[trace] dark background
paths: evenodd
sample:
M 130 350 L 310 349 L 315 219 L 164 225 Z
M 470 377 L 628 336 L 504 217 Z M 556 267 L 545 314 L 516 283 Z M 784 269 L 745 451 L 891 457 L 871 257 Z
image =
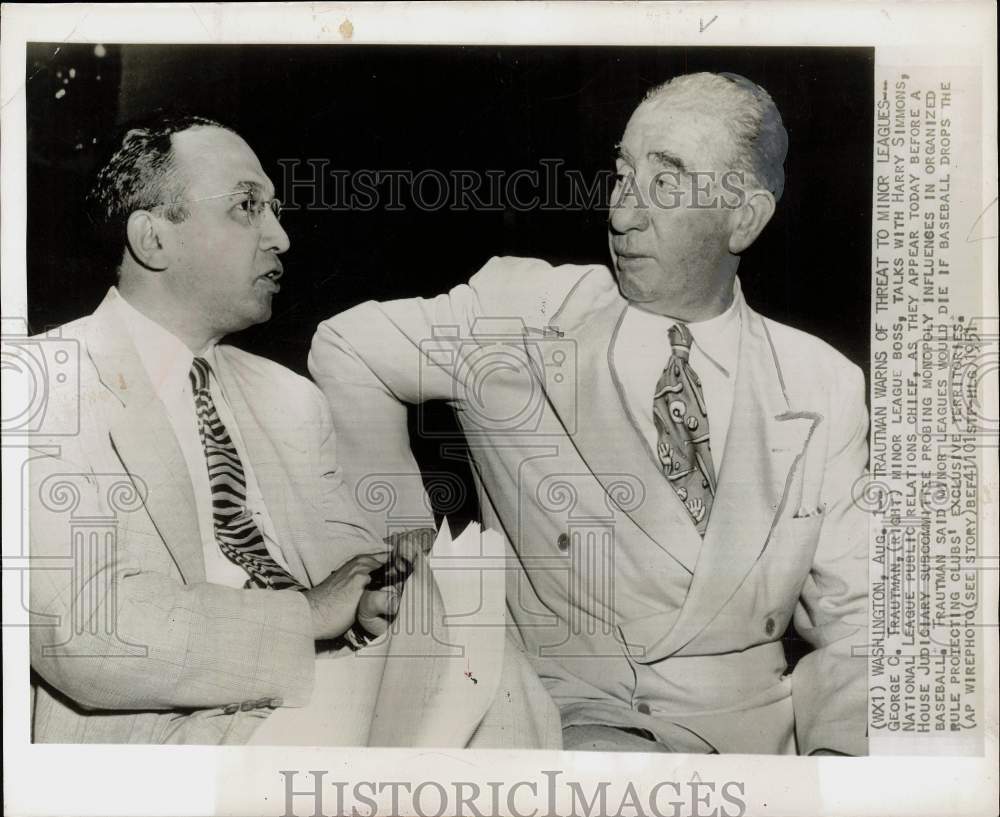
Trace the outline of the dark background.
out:
M 285 200 L 288 190 L 278 160 L 325 160 L 337 170 L 541 170 L 541 160 L 561 160 L 588 181 L 613 167 L 614 148 L 632 111 L 648 89 L 677 74 L 705 70 L 738 72 L 767 88 L 782 114 L 790 138 L 785 191 L 774 218 L 739 265 L 747 301 L 765 315 L 818 334 L 868 372 L 874 50 L 842 48 L 681 48 L 651 47 L 187 46 L 30 44 L 27 53 L 27 273 L 29 321 L 35 333 L 93 311 L 114 279 L 113 268 L 100 265 L 81 203 L 95 165 L 117 125 L 160 106 L 179 106 L 227 123 L 248 140 Z M 555 262 L 607 262 L 606 201 L 603 207 L 550 212 L 421 210 L 350 212 L 302 208 L 283 219 L 292 243 L 272 320 L 229 340 L 304 373 L 310 340 L 318 322 L 364 300 L 435 294 L 467 279 L 494 254 L 539 257 Z M 456 433 L 454 439 L 414 439 L 415 454 L 426 471 L 452 471 L 472 485 L 468 463 L 442 460 L 440 445 L 462 443 L 449 412 L 432 406 L 421 419 Z M 436 509 L 457 521 L 478 516 L 473 490 L 454 507 Z M 792 662 L 805 650 L 792 631 L 784 642 Z
M 701 70 L 734 70 L 763 85 L 775 99 L 790 135 L 786 190 L 774 218 L 741 263 L 740 274 L 749 303 L 767 315 L 820 335 L 865 369 L 868 364 L 873 50 L 828 48 L 477 47 L 369 46 L 187 46 L 30 44 L 27 52 L 29 321 L 36 332 L 94 310 L 113 279 L 113 271 L 97 265 L 81 203 L 94 164 L 117 125 L 155 107 L 178 104 L 231 125 L 250 142 L 282 196 L 284 185 L 279 159 L 327 159 L 337 169 L 540 170 L 539 161 L 558 159 L 590 180 L 612 167 L 614 148 L 632 111 L 647 89 L 676 74 Z M 364 300 L 434 294 L 467 279 L 493 254 L 521 255 L 561 262 L 606 262 L 606 209 L 515 212 L 424 212 L 411 206 L 400 212 L 339 212 L 301 209 L 284 218 L 292 249 L 284 256 L 286 271 L 271 322 L 244 332 L 232 342 L 303 372 L 309 343 L 318 321 Z

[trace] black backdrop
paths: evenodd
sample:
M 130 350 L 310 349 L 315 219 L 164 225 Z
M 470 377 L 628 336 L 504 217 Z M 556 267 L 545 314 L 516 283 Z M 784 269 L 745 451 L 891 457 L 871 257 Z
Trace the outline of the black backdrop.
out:
M 114 126 L 152 108 L 178 104 L 229 123 L 252 144 L 281 194 L 285 185 L 279 160 L 325 160 L 337 170 L 539 170 L 543 161 L 560 161 L 589 180 L 611 167 L 614 147 L 634 106 L 648 88 L 675 74 L 700 70 L 731 70 L 757 81 L 774 96 L 790 135 L 786 191 L 774 219 L 742 261 L 740 273 L 749 302 L 765 314 L 819 334 L 867 370 L 868 344 L 873 53 L 871 49 L 779 48 L 305 46 L 187 46 L 31 44 L 27 52 L 29 321 L 36 332 L 93 310 L 114 276 L 96 265 L 80 203 L 92 168 Z M 410 206 L 400 211 L 347 212 L 313 208 L 291 213 L 284 222 L 293 244 L 285 257 L 286 274 L 272 320 L 232 340 L 303 373 L 310 337 L 319 321 L 363 300 L 436 293 L 470 277 L 491 255 L 508 254 L 575 262 L 606 260 L 606 209 L 459 212 L 446 208 L 428 212 Z

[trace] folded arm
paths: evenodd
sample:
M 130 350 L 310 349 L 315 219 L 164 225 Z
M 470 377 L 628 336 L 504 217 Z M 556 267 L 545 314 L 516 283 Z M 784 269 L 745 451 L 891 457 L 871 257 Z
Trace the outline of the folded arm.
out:
M 456 365 L 460 345 L 473 337 L 473 326 L 482 318 L 515 318 L 534 328 L 544 325 L 574 285 L 588 270 L 583 267 L 554 267 L 534 259 L 494 258 L 466 283 L 431 299 L 414 298 L 381 303 L 365 302 L 320 324 L 314 337 L 308 361 L 311 374 L 329 401 L 339 441 L 338 460 L 344 465 L 346 482 L 366 500 L 364 486 L 371 488 L 370 502 L 361 502 L 370 522 L 379 530 L 385 526 L 387 506 L 399 518 L 425 519 L 431 513 L 410 447 L 406 405 L 437 399 L 459 404 L 465 399 L 461 367 Z M 386 492 L 380 505 L 378 491 Z

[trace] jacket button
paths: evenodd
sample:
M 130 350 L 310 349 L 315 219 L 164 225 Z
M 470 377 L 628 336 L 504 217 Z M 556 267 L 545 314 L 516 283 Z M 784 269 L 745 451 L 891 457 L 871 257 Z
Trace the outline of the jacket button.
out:
M 644 702 L 640 702 L 636 708 L 639 713 L 645 715 L 649 715 L 651 711 L 650 706 Z
M 225 706 L 223 710 L 223 714 L 230 715 L 234 714 L 240 710 L 240 704 L 234 704 L 236 703 Z
M 565 533 L 563 533 L 558 536 L 557 543 L 558 548 L 562 551 L 568 551 L 570 546 L 570 537 Z
M 244 712 L 253 710 L 256 705 L 256 701 L 245 701 L 240 704 L 239 709 Z
M 283 704 L 283 699 L 280 697 L 272 697 L 267 705 L 271 708 L 280 708 Z
M 775 620 L 771 617 L 767 617 L 765 624 L 765 632 L 767 636 L 771 636 L 775 633 L 776 625 Z

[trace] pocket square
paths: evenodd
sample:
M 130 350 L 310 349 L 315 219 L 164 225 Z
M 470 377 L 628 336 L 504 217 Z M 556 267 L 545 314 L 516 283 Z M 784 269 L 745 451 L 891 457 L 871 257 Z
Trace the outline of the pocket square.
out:
M 820 516 L 825 512 L 825 505 L 820 505 L 812 509 L 801 507 L 793 514 L 792 519 L 807 519 Z

